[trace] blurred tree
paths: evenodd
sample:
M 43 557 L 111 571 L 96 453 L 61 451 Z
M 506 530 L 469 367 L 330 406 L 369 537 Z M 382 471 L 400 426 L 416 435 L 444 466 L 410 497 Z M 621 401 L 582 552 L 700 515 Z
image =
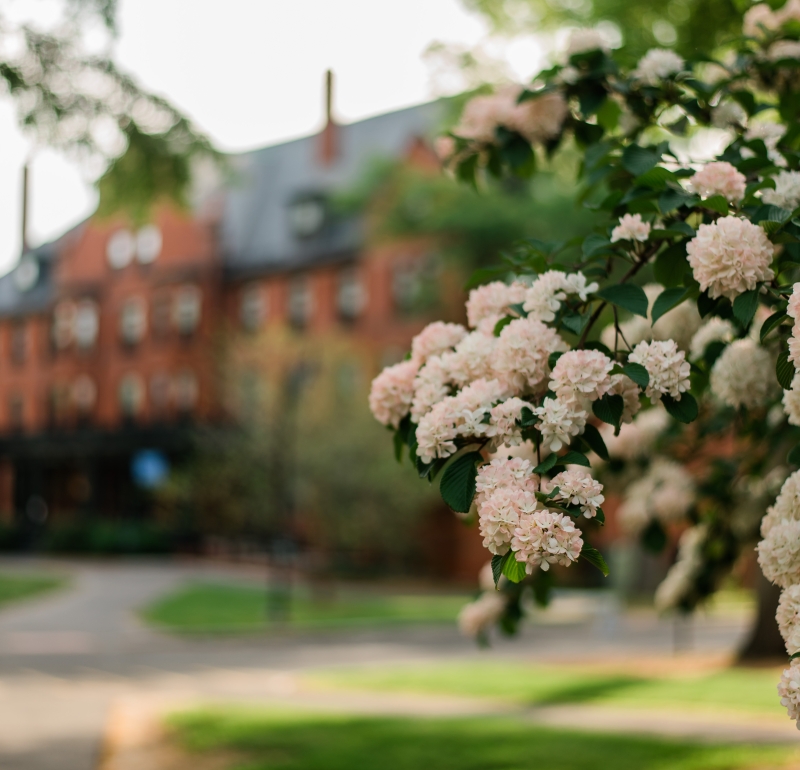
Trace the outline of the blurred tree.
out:
M 689 59 L 699 52 L 707 52 L 740 32 L 742 15 L 753 3 L 748 0 L 666 0 L 657 4 L 646 0 L 463 0 L 465 6 L 483 15 L 490 23 L 494 31 L 501 34 L 538 33 L 567 25 L 586 26 L 605 21 L 615 24 L 622 34 L 625 45 L 621 58 L 636 60 L 647 50 L 655 46 L 670 46 Z M 772 4 L 783 5 L 782 0 Z
M 46 10 L 35 4 L 26 9 L 33 18 L 21 18 L 19 6 L 0 9 L 0 81 L 16 104 L 20 126 L 37 141 L 75 155 L 85 164 L 97 168 L 101 213 L 125 208 L 136 221 L 145 218 L 152 202 L 164 196 L 182 204 L 189 181 L 191 160 L 199 155 L 216 155 L 207 140 L 173 104 L 141 87 L 115 64 L 110 51 L 116 34 L 116 0 L 59 0 Z

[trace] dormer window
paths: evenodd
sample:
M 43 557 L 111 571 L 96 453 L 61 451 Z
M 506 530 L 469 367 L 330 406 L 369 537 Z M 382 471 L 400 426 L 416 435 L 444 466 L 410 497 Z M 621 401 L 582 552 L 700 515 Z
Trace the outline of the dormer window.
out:
M 310 238 L 316 235 L 322 230 L 327 218 L 327 206 L 323 196 L 318 194 L 299 197 L 290 203 L 288 212 L 290 228 L 295 237 L 302 239 Z
M 337 296 L 337 307 L 340 317 L 346 321 L 351 321 L 357 318 L 365 308 L 367 296 L 365 287 L 357 268 L 351 266 L 341 271 L 338 277 Z

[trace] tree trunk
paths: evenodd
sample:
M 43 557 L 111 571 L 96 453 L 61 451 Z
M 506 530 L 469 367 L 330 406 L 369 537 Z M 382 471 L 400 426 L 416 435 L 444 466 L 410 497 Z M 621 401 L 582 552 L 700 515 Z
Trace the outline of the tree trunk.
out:
M 768 581 L 759 570 L 756 589 L 757 593 L 757 610 L 755 622 L 746 642 L 740 650 L 738 656 L 738 662 L 743 663 L 772 662 L 776 659 L 787 660 L 787 655 L 785 645 L 779 632 L 775 616 L 781 589 Z

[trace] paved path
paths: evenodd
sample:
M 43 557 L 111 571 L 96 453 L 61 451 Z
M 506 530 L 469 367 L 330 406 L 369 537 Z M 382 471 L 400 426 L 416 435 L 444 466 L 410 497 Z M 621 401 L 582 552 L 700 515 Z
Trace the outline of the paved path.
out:
M 260 579 L 259 571 L 200 564 L 138 561 L 122 562 L 24 562 L 0 559 L 0 570 L 43 568 L 69 573 L 72 586 L 65 591 L 0 612 L 0 768 L 11 770 L 95 770 L 108 715 L 123 704 L 154 698 L 164 703 L 230 700 L 305 704 L 310 707 L 323 707 L 328 694 L 297 690 L 297 674 L 320 667 L 373 663 L 484 657 L 520 657 L 545 660 L 586 660 L 588 654 L 622 660 L 638 655 L 671 654 L 674 642 L 673 626 L 648 614 L 619 615 L 611 608 L 598 618 L 575 615 L 572 623 L 527 625 L 521 637 L 513 641 L 499 640 L 489 652 L 480 652 L 451 625 L 318 632 L 313 634 L 256 635 L 227 639 L 181 639 L 151 630 L 137 620 L 136 610 L 157 596 L 189 579 L 203 578 L 219 580 Z M 713 653 L 733 649 L 745 631 L 743 619 L 705 619 L 694 624 L 693 650 Z M 415 699 L 412 709 L 443 713 L 459 708 L 476 709 L 475 703 Z M 549 724 L 564 724 L 567 717 L 559 706 L 528 713 L 528 717 Z M 594 718 L 599 730 L 610 712 L 582 706 L 584 727 Z M 704 732 L 692 718 L 675 734 Z M 379 695 L 349 695 L 353 709 L 358 697 L 369 699 L 371 714 Z M 389 696 L 388 709 L 399 708 L 404 696 Z M 631 724 L 653 717 L 630 714 L 621 717 Z M 575 707 L 570 707 L 569 724 L 575 725 Z

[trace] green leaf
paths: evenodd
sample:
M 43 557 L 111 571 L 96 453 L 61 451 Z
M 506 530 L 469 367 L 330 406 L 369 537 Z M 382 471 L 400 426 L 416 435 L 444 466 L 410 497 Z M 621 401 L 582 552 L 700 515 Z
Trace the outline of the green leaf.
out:
M 590 257 L 599 255 L 610 251 L 611 243 L 607 237 L 599 234 L 594 233 L 587 236 L 582 243 L 582 252 L 584 257 Z
M 601 571 L 606 578 L 610 572 L 607 564 L 601 553 L 594 547 L 584 543 L 580 555 L 591 564 Z
M 511 316 L 505 316 L 496 323 L 493 330 L 493 334 L 495 337 L 499 337 L 503 329 L 514 320 L 517 320 Z
M 800 445 L 797 445 L 789 452 L 787 458 L 787 462 L 792 465 L 800 465 Z
M 476 175 L 477 165 L 479 155 L 473 154 L 462 161 L 457 165 L 456 172 L 456 178 L 460 181 L 468 184 L 477 189 Z
M 609 454 L 606 445 L 602 436 L 596 427 L 589 423 L 585 427 L 582 437 L 593 451 L 603 460 L 609 461 Z
M 624 401 L 622 395 L 616 395 L 607 394 L 592 403 L 592 410 L 595 416 L 602 421 L 615 427 L 619 428 L 622 415 L 624 408 Z
M 703 200 L 701 205 L 706 208 L 725 216 L 729 213 L 729 206 L 727 201 L 723 195 L 715 195 Z
M 627 363 L 622 369 L 623 373 L 643 389 L 649 385 L 649 375 L 646 368 L 642 365 L 637 363 Z
M 666 287 L 673 287 L 681 285 L 684 275 L 689 271 L 685 242 L 678 242 L 666 248 L 657 255 L 654 264 L 654 275 L 657 281 Z
M 560 357 L 563 355 L 563 352 L 554 352 L 549 355 L 548 360 L 548 367 L 552 370 L 555 366 Z
M 641 287 L 630 284 L 620 284 L 618 285 L 610 286 L 597 292 L 596 295 L 610 303 L 646 318 L 647 317 L 648 301 L 646 294 Z
M 673 188 L 668 188 L 658 197 L 658 204 L 659 208 L 663 214 L 667 214 L 675 209 L 685 205 L 689 206 L 693 205 L 698 201 L 697 197 L 682 190 L 678 190 Z
M 591 318 L 590 314 L 580 315 L 576 313 L 566 313 L 561 320 L 562 325 L 574 334 L 580 336 Z
M 580 465 L 586 467 L 591 467 L 589 460 L 585 455 L 572 449 L 562 456 L 557 458 L 558 464 L 569 465 Z
M 649 149 L 644 148 L 637 145 L 630 145 L 623 150 L 622 159 L 622 164 L 624 168 L 636 177 L 640 177 L 655 167 L 660 159 L 660 155 Z
M 495 586 L 497 586 L 501 576 L 502 576 L 504 563 L 510 555 L 511 550 L 504 555 L 494 555 L 491 560 L 491 568 Z
M 634 180 L 634 185 L 647 187 L 658 190 L 662 190 L 666 188 L 668 182 L 673 182 L 677 184 L 678 180 L 674 173 L 662 167 L 657 166 L 651 169 Z
M 602 508 L 598 507 L 596 510 L 595 521 L 604 526 L 606 520 L 604 512 Z
M 464 287 L 464 292 L 490 281 L 497 280 L 509 272 L 508 268 L 504 266 L 494 267 L 480 268 L 474 271 Z
M 698 405 L 696 400 L 691 393 L 686 392 L 681 395 L 681 399 L 677 400 L 667 394 L 662 396 L 662 403 L 669 414 L 678 421 L 687 424 L 692 422 L 698 417 Z
M 393 437 L 395 457 L 398 463 L 402 463 L 403 453 L 403 448 L 405 444 L 404 438 L 400 430 L 396 430 Z
M 779 355 L 776 364 L 776 373 L 778 382 L 784 390 L 790 390 L 795 373 L 795 368 L 793 363 L 788 360 L 789 350 L 783 350 Z
M 762 325 L 760 332 L 760 339 L 762 343 L 770 332 L 781 324 L 785 320 L 790 317 L 783 311 L 779 310 L 766 319 Z
M 533 469 L 533 472 L 537 474 L 541 474 L 545 473 L 555 466 L 556 462 L 559 460 L 558 456 L 554 453 L 552 453 L 543 461 Z
M 739 321 L 743 328 L 747 328 L 755 315 L 758 305 L 759 294 L 758 289 L 754 289 L 745 292 L 736 297 L 733 303 L 733 313 L 735 318 Z
M 477 465 L 482 459 L 480 452 L 468 452 L 458 457 L 449 464 L 444 471 L 440 484 L 440 493 L 446 504 L 454 511 L 465 513 L 469 511 L 475 492 L 475 482 L 477 474 Z
M 682 287 L 666 288 L 656 299 L 654 302 L 651 314 L 653 325 L 665 314 L 681 303 L 688 295 L 688 290 Z
M 509 558 L 506 559 L 503 565 L 503 574 L 511 583 L 520 583 L 526 576 L 526 566 L 524 562 L 517 561 L 510 550 L 509 552 Z
M 799 657 L 800 657 L 800 651 L 798 651 L 789 656 L 789 660 L 793 660 Z

